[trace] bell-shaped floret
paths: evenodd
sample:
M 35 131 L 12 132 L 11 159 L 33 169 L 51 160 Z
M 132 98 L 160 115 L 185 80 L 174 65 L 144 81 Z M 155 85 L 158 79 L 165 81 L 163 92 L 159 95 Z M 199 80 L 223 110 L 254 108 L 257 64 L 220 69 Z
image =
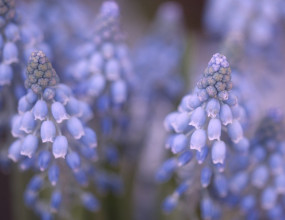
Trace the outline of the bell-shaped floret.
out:
M 8 157 L 15 162 L 19 161 L 19 160 L 21 156 L 21 141 L 19 140 L 17 140 L 13 142 L 9 148 L 8 153 Z
M 20 130 L 24 131 L 26 133 L 30 133 L 35 129 L 36 125 L 36 120 L 35 122 L 33 114 L 29 111 L 27 113 L 26 111 L 22 117 L 20 125 Z
M 269 187 L 267 188 L 262 192 L 261 199 L 261 204 L 262 208 L 265 208 L 263 209 L 268 210 L 274 207 L 276 203 L 277 199 L 277 195 L 278 196 L 275 189 L 273 187 Z
M 45 171 L 48 167 L 51 160 L 51 155 L 49 151 L 45 150 L 41 152 L 40 153 L 38 157 L 38 166 L 41 171 Z
M 194 131 L 191 137 L 190 142 L 190 149 L 195 149 L 193 150 L 201 151 L 204 146 L 205 148 L 206 143 L 206 139 L 207 139 L 205 130 L 201 129 L 198 129 Z
M 79 119 L 75 117 L 71 117 L 67 122 L 67 128 L 69 132 L 75 139 L 79 139 L 84 135 L 85 135 L 84 129 L 82 124 L 80 120 Z
M 215 164 L 223 164 L 225 160 L 226 154 L 226 146 L 224 142 L 222 141 L 215 141 L 213 145 L 211 154 L 212 156 L 212 162 Z
M 46 119 L 46 118 L 48 114 L 48 108 L 47 103 L 43 100 L 38 100 L 35 105 L 33 109 L 34 118 L 37 120 L 37 119 L 42 121 L 42 120 Z
M 191 117 L 189 125 L 191 125 L 195 127 L 197 129 L 202 128 L 206 121 L 206 114 L 205 110 L 201 107 L 199 107 L 195 109 L 192 114 Z
M 207 102 L 206 111 L 208 115 L 208 117 L 215 118 L 216 118 L 217 114 L 218 116 L 220 112 L 220 103 L 217 99 L 213 98 Z
M 181 167 L 182 166 L 183 166 L 187 164 L 191 161 L 193 157 L 193 153 L 189 150 L 186 151 L 179 155 L 179 157 L 177 159 L 177 165 Z
M 56 135 L 56 128 L 53 122 L 48 120 L 46 121 L 45 121 L 41 124 L 41 128 L 40 132 L 41 138 L 43 143 L 48 142 L 53 142 Z
M 23 141 L 21 148 L 21 155 L 27 156 L 27 157 L 31 158 L 35 153 L 38 147 L 38 138 L 36 136 L 29 134 L 31 135 L 26 136 Z
M 55 192 L 54 190 L 51 196 L 50 205 L 50 207 L 52 212 L 58 212 L 60 208 L 62 200 L 62 195 L 60 191 L 59 190 L 55 190 Z
M 254 170 L 252 174 L 251 181 L 252 185 L 253 185 L 258 188 L 263 188 L 267 182 L 267 181 L 269 177 L 269 173 L 268 169 L 265 165 L 261 165 L 259 166 Z
M 48 178 L 52 186 L 55 186 L 57 183 L 59 178 L 59 174 L 60 172 L 59 167 L 55 164 L 53 164 L 53 166 L 52 164 L 48 170 Z
M 211 140 L 220 140 L 221 134 L 221 123 L 220 119 L 219 119 L 214 118 L 209 121 L 208 130 L 208 139 Z
M 69 166 L 72 171 L 76 172 L 80 169 L 81 161 L 79 155 L 75 152 L 71 152 L 67 155 L 66 160 L 66 162 L 68 166 Z
M 241 124 L 238 122 L 240 121 L 234 120 L 232 123 L 227 126 L 229 136 L 234 143 L 238 143 L 243 137 L 243 130 Z
M 8 42 L 4 44 L 3 53 L 3 59 L 5 64 L 10 65 L 10 64 L 18 62 L 18 49 L 15 43 L 11 42 Z
M 68 119 L 68 116 L 66 112 L 65 108 L 62 103 L 58 102 L 54 102 L 51 107 L 52 114 L 57 123 L 60 123 L 65 120 Z
M 57 136 L 54 141 L 53 143 L 53 147 L 52 148 L 53 154 L 55 158 L 65 158 L 66 154 L 67 154 L 68 146 L 68 142 L 66 137 L 64 136 Z
M 86 146 L 90 148 L 94 148 L 97 147 L 97 138 L 96 134 L 92 129 L 88 128 L 84 128 L 84 131 L 85 135 L 81 137 L 80 141 Z
M 186 150 L 188 139 L 187 141 L 187 137 L 183 134 L 176 134 L 178 135 L 174 135 L 172 140 L 171 149 L 174 154 L 175 154 L 182 152 L 185 148 Z
M 210 167 L 206 166 L 202 169 L 201 174 L 200 181 L 203 188 L 205 188 L 209 186 L 211 180 L 212 174 L 212 169 L 211 171 Z
M 117 80 L 111 84 L 111 94 L 113 103 L 118 104 L 120 104 L 126 101 L 127 99 L 127 86 L 125 81 L 121 80 Z
M 80 196 L 83 206 L 90 211 L 94 212 L 98 210 L 100 206 L 99 201 L 90 193 L 84 193 Z
M 225 125 L 225 126 L 232 123 L 233 119 L 232 112 L 230 108 L 227 104 L 222 104 L 220 112 L 220 119 L 223 125 Z

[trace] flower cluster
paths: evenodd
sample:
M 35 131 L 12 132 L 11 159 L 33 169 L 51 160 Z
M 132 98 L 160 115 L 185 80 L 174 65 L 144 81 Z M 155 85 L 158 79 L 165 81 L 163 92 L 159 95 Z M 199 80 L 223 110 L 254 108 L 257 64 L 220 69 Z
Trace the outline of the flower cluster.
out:
M 230 90 L 232 86 L 231 79 L 231 70 L 225 56 L 218 54 L 214 54 L 209 63 L 202 78 L 198 83 L 194 93 L 186 96 L 182 99 L 177 111 L 168 115 L 165 120 L 165 128 L 172 133 L 169 137 L 166 144 L 166 148 L 170 149 L 177 157 L 170 158 L 162 165 L 157 174 L 157 180 L 161 182 L 167 181 L 179 167 L 185 167 L 186 171 L 191 173 L 200 169 L 199 164 L 202 166 L 200 178 L 202 188 L 207 188 L 210 184 L 213 176 L 217 186 L 221 189 L 224 181 L 224 176 L 219 172 L 223 172 L 225 167 L 225 162 L 227 158 L 227 151 L 234 150 L 241 152 L 246 152 L 249 145 L 248 141 L 243 135 L 243 129 L 239 120 L 240 115 L 237 97 Z M 166 211 L 172 210 L 177 203 L 178 198 L 187 191 L 188 187 L 193 185 L 197 176 L 187 175 L 185 171 L 182 171 L 183 181 L 174 193 L 166 199 L 165 206 Z M 194 153 L 196 156 L 196 162 L 193 162 Z M 229 145 L 234 147 L 229 149 Z M 228 138 L 224 137 L 227 133 Z
M 239 208 L 242 216 L 248 219 L 260 219 L 264 216 L 269 219 L 283 219 L 285 215 L 283 208 L 284 202 L 285 182 L 284 143 L 284 138 L 281 136 L 284 131 L 283 116 L 279 109 L 271 109 L 260 123 L 255 134 L 253 139 L 251 141 L 251 147 L 244 166 L 237 169 L 232 169 L 228 176 L 228 182 L 230 194 L 228 200 L 233 200 L 229 198 L 235 198 L 236 204 Z
M 60 202 L 67 194 L 74 193 L 82 198 L 82 203 L 87 209 L 94 210 L 98 210 L 98 201 L 90 194 L 81 190 L 62 188 L 72 173 L 78 183 L 83 186 L 88 185 L 88 175 L 95 171 L 90 170 L 91 164 L 97 157 L 97 153 L 96 149 L 97 143 L 96 133 L 85 124 L 92 116 L 91 110 L 87 104 L 78 100 L 73 96 L 70 88 L 62 84 L 58 84 L 58 76 L 46 56 L 42 51 L 36 51 L 31 54 L 27 68 L 27 76 L 26 85 L 29 92 L 19 100 L 18 109 L 19 114 L 13 117 L 12 124 L 12 135 L 18 139 L 12 143 L 9 149 L 9 156 L 14 162 L 18 162 L 22 170 L 33 169 L 41 172 L 32 178 L 26 189 L 25 198 L 27 205 L 31 206 L 41 215 L 48 215 L 55 211 L 59 210 Z M 40 200 L 40 192 L 48 188 L 52 188 L 53 192 L 50 205 Z M 65 169 L 69 166 L 70 173 Z M 50 183 L 45 183 L 47 178 Z
M 105 1 L 102 5 L 98 16 L 95 21 L 93 37 L 93 45 L 88 42 L 89 48 L 76 64 L 67 71 L 76 83 L 75 88 L 75 92 L 77 96 L 85 99 L 90 103 L 94 103 L 93 99 L 99 96 L 103 96 L 109 100 L 106 101 L 112 105 L 120 105 L 126 102 L 127 98 L 127 78 L 130 74 L 130 63 L 128 55 L 128 50 L 123 40 L 119 25 L 119 17 L 120 13 L 118 5 L 112 1 Z

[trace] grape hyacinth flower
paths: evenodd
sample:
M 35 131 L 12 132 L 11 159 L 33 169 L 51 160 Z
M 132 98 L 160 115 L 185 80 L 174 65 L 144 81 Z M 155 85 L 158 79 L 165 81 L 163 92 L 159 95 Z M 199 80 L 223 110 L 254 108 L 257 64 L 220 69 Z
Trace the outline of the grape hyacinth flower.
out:
M 183 170 L 184 165 L 187 171 L 181 171 L 184 181 L 180 184 L 184 184 L 192 179 L 192 182 L 200 182 L 202 188 L 206 188 L 211 184 L 212 180 L 218 186 L 217 190 L 225 197 L 227 193 L 227 183 L 223 173 L 226 165 L 225 162 L 230 151 L 246 152 L 248 147 L 248 141 L 243 135 L 243 129 L 240 122 L 239 112 L 234 112 L 238 104 L 237 97 L 232 93 L 231 70 L 228 62 L 225 56 L 217 53 L 210 60 L 202 78 L 198 81 L 197 86 L 192 94 L 186 95 L 182 100 L 177 111 L 169 114 L 165 120 L 165 128 L 172 133 L 167 140 L 165 147 L 178 157 L 174 157 L 165 162 L 159 170 L 156 177 L 159 182 L 164 182 L 170 179 L 176 171 Z M 197 175 L 187 174 L 185 172 L 194 173 L 201 167 L 200 179 Z M 185 184 L 189 187 L 192 184 Z M 188 190 L 184 189 L 185 193 Z
M 75 193 L 76 195 L 83 196 L 85 192 L 81 189 L 75 190 L 76 184 L 73 183 L 74 179 L 82 186 L 88 185 L 87 171 L 90 175 L 90 180 L 96 181 L 90 168 L 97 157 L 97 142 L 96 133 L 91 129 L 87 127 L 86 122 L 91 118 L 89 106 L 85 103 L 74 98 L 70 88 L 63 84 L 59 84 L 59 78 L 45 54 L 41 51 L 36 51 L 31 54 L 27 68 L 27 78 L 25 83 L 28 93 L 19 100 L 18 109 L 18 114 L 13 117 L 12 124 L 12 134 L 16 139 L 10 147 L 8 155 L 14 162 L 18 162 L 20 169 L 24 170 L 32 168 L 41 173 L 34 176 L 31 180 L 25 192 L 25 202 L 41 215 L 43 214 L 48 215 L 55 211 L 62 213 L 60 207 L 61 200 L 70 193 Z M 50 204 L 42 201 L 39 193 L 48 187 L 53 190 Z M 70 180 L 70 184 L 75 188 L 71 189 L 67 187 L 63 189 L 61 185 Z M 90 207 L 94 201 L 98 207 L 97 201 L 88 199 Z M 87 203 L 84 199 L 83 203 Z
M 88 101 L 89 103 L 94 104 L 94 98 L 102 97 L 102 101 L 115 106 L 117 105 L 121 105 L 126 102 L 128 92 L 127 77 L 129 77 L 131 71 L 129 58 L 128 49 L 124 42 L 122 33 L 121 33 L 119 20 L 120 14 L 119 6 L 114 1 L 105 1 L 102 5 L 98 16 L 95 21 L 93 37 L 88 43 L 90 49 L 86 51 L 78 62 L 67 71 L 75 82 L 75 92 L 77 96 Z
M 285 182 L 285 164 L 284 160 L 285 152 L 285 144 L 283 136 L 284 128 L 283 114 L 277 109 L 271 109 L 261 121 L 251 142 L 251 147 L 247 156 L 249 161 L 245 167 L 237 170 L 231 170 L 228 173 L 230 195 L 229 198 L 234 197 L 238 198 L 239 203 L 237 203 L 242 218 L 251 219 L 259 219 L 264 216 L 269 219 L 283 219 L 285 215 L 283 208 L 284 204 Z M 252 216 L 254 212 L 254 218 Z

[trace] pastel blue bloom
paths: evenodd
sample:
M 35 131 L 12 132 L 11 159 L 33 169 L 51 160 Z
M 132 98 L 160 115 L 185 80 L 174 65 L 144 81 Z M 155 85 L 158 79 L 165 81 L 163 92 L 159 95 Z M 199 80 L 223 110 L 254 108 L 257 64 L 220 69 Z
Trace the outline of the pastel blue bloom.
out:
M 212 170 L 207 166 L 206 166 L 202 169 L 201 174 L 200 181 L 203 188 L 205 188 L 209 186 L 211 180 L 212 174 Z
M 97 199 L 90 193 L 84 193 L 79 197 L 81 197 L 82 205 L 83 203 L 84 207 L 90 211 L 94 212 L 98 210 L 100 206 L 100 205 Z
M 15 115 L 12 119 L 11 128 L 12 126 L 11 132 L 14 138 L 15 137 L 19 137 L 19 138 L 24 136 L 26 134 L 21 130 L 20 129 L 22 118 L 23 117 L 19 115 Z
M 237 151 L 242 152 L 247 152 L 250 146 L 249 140 L 248 139 L 243 137 L 239 142 L 234 144 L 234 147 Z
M 214 180 L 214 184 L 216 191 L 220 197 L 225 197 L 227 195 L 228 191 L 228 184 L 227 180 L 224 175 L 219 174 L 215 176 Z
M 197 151 L 196 154 L 196 159 L 198 163 L 199 164 L 203 164 L 206 159 L 208 155 L 209 150 L 207 146 L 204 147 L 200 150 L 202 151 Z
M 260 166 L 256 167 L 252 174 L 251 181 L 252 185 L 253 185 L 258 188 L 263 188 L 265 185 L 269 177 L 269 172 L 268 168 L 264 165 L 258 165 Z
M 188 111 L 189 110 L 193 110 L 199 107 L 202 103 L 199 99 L 197 95 L 187 95 L 189 96 L 185 96 L 182 100 L 180 106 L 180 108 L 184 109 Z M 181 107 L 184 106 L 186 107 Z
M 56 88 L 55 92 L 55 96 L 54 99 L 58 102 L 64 105 L 66 105 L 72 93 L 70 89 L 66 86 L 62 84 L 61 84 Z
M 171 151 L 175 154 L 182 152 L 187 146 L 187 141 L 188 143 L 186 136 L 183 134 L 178 134 L 173 137 L 171 147 Z
M 159 182 L 163 182 L 168 181 L 171 177 L 173 173 L 177 167 L 177 163 L 176 159 L 172 158 L 166 160 L 159 169 L 156 174 L 156 180 Z
M 198 129 L 194 131 L 191 137 L 190 144 L 190 149 L 192 149 L 196 150 L 200 152 L 202 149 L 203 148 L 205 147 L 206 143 L 206 131 L 202 129 Z
M 13 71 L 11 67 L 11 66 L 4 64 L 0 64 L 0 86 L 7 85 L 9 85 L 10 84 L 13 77 Z
M 254 208 L 256 204 L 256 200 L 254 196 L 252 195 L 248 195 L 246 196 L 242 199 L 242 200 L 240 205 L 242 210 L 242 211 L 247 212 L 248 212 Z
M 191 125 L 195 127 L 196 129 L 203 128 L 201 127 L 205 124 L 206 118 L 206 114 L 205 110 L 201 107 L 199 107 L 195 109 L 192 114 L 191 117 L 189 125 Z
M 239 121 L 235 120 L 232 123 L 227 126 L 229 136 L 234 143 L 238 143 L 243 137 L 243 130 L 241 125 Z
M 65 120 L 68 119 L 68 116 L 64 107 L 62 103 L 58 102 L 54 102 L 51 107 L 52 114 L 57 123 L 60 123 Z
M 212 152 L 211 154 L 212 158 L 212 162 L 215 164 L 223 164 L 225 160 L 226 154 L 226 146 L 224 142 L 222 141 L 215 141 L 212 147 Z
M 109 59 L 111 59 L 114 55 L 115 51 L 114 50 L 114 45 L 111 43 L 103 43 L 102 47 L 102 51 L 101 51 L 104 58 L 108 60 Z M 109 79 L 110 80 L 114 79 L 111 77 L 113 76 L 112 73 Z
M 271 187 L 266 188 L 262 193 L 261 198 L 261 206 L 266 210 L 273 208 L 275 206 L 277 199 L 277 194 L 275 189 Z
M 176 118 L 179 114 L 178 112 L 173 112 L 169 114 L 168 114 L 164 120 L 164 128 L 168 131 L 174 131 L 175 128 L 173 126 L 174 122 L 175 124 Z M 190 122 L 188 122 L 187 127 L 189 123 Z
M 106 78 L 109 80 L 117 80 L 120 76 L 120 69 L 118 61 L 114 59 L 110 59 L 112 60 L 107 61 L 105 69 Z M 105 52 L 106 53 L 108 53 L 106 48 L 105 48 L 104 48 L 104 44 L 103 47 L 104 50 L 105 49 Z M 110 55 L 106 55 L 109 57 L 110 57 Z
M 41 120 L 41 121 L 45 119 L 46 119 L 46 118 L 48 114 L 48 108 L 47 103 L 43 100 L 38 100 L 35 105 L 33 109 L 33 112 L 35 120 Z
M 89 62 L 90 67 L 89 68 L 91 72 L 97 73 L 102 71 L 103 63 L 104 65 L 104 60 L 102 56 L 99 52 L 95 52 L 91 57 L 90 60 L 90 64 Z M 95 74 L 94 76 L 96 76 Z
M 215 118 L 216 118 L 217 115 L 219 115 L 220 109 L 220 103 L 217 99 L 213 98 L 209 100 L 206 107 L 206 111 L 208 115 L 208 117 Z
M 8 157 L 15 162 L 19 161 L 19 160 L 21 156 L 21 141 L 19 140 L 17 140 L 13 142 L 9 148 L 8 153 Z
M 45 171 L 48 167 L 51 160 L 51 155 L 49 151 L 45 150 L 43 151 L 41 151 L 38 157 L 38 166 L 40 170 L 41 171 Z
M 35 158 L 31 158 L 25 157 L 27 158 L 24 158 L 21 160 L 19 165 L 20 169 L 20 170 L 25 171 L 26 171 L 33 167 L 35 163 Z
M 97 152 L 95 148 L 85 147 L 87 146 L 81 146 L 80 149 L 81 154 L 86 158 L 94 161 L 95 159 L 96 161 L 98 154 L 97 156 Z
M 43 93 L 43 98 L 47 101 L 48 101 L 52 100 L 55 96 L 55 90 L 52 88 L 45 88 L 44 92 Z
M 27 156 L 27 157 L 31 158 L 35 153 L 38 147 L 38 138 L 36 136 L 29 134 L 31 135 L 29 135 L 25 137 L 21 146 L 21 155 Z
M 79 116 L 81 115 L 81 111 L 79 101 L 73 97 L 70 97 L 65 107 L 67 112 L 70 116 Z
M 177 159 L 177 165 L 180 166 L 180 167 L 185 165 L 189 163 L 193 157 L 193 153 L 192 152 L 188 150 L 189 151 L 186 151 L 180 154 Z
M 34 93 L 31 89 L 29 89 L 27 95 L 25 96 L 28 103 L 30 103 L 32 106 L 38 99 L 38 95 Z
M 80 141 L 86 146 L 90 148 L 94 148 L 97 147 L 97 138 L 96 134 L 92 129 L 88 128 L 84 128 L 84 131 L 85 135 L 81 137 Z
M 169 196 L 163 201 L 162 208 L 162 209 L 165 213 L 169 213 L 173 211 L 176 207 L 178 203 L 178 199 L 179 197 L 177 195 L 173 194 Z
M 52 212 L 58 212 L 60 208 L 62 201 L 62 194 L 59 190 L 55 190 L 55 192 L 54 190 L 51 196 L 50 205 L 50 207 Z
M 276 175 L 279 175 L 284 172 L 284 159 L 279 153 L 276 153 L 272 154 L 269 158 L 269 166 L 271 170 L 272 173 Z
M 24 131 L 26 133 L 30 133 L 35 129 L 36 125 L 36 120 L 35 122 L 34 117 L 32 113 L 33 112 L 28 111 L 27 113 L 26 111 L 22 117 L 20 125 L 20 130 Z
M 27 96 L 22 96 L 24 97 L 20 98 L 18 105 L 18 112 L 20 113 L 24 113 L 30 110 L 33 106 L 30 102 L 29 103 L 26 97 Z
M 80 185 L 84 187 L 88 186 L 88 179 L 87 175 L 85 171 L 81 169 L 80 169 L 76 172 L 74 172 L 74 175 L 76 180 Z
M 221 121 L 218 119 L 214 118 L 209 121 L 208 130 L 208 139 L 211 140 L 220 140 L 221 134 Z
M 285 194 L 285 175 L 283 172 L 283 174 L 276 176 L 274 181 L 275 183 L 275 187 L 278 194 Z
M 64 136 L 57 136 L 54 141 L 53 144 L 52 150 L 53 154 L 56 159 L 59 158 L 65 158 L 66 154 L 67 154 L 68 146 L 68 142 L 66 137 Z
M 213 202 L 210 198 L 206 197 L 204 198 L 202 198 L 201 203 L 201 214 L 203 219 L 214 219 L 215 209 Z
M 44 183 L 44 181 L 42 177 L 43 176 L 38 175 L 34 175 L 36 176 L 33 176 L 31 180 L 29 182 L 27 188 L 28 191 L 32 191 L 36 192 L 40 190 Z
M 225 125 L 225 126 L 232 123 L 233 119 L 232 112 L 230 108 L 227 104 L 222 104 L 220 112 L 220 119 L 223 125 Z
M 75 117 L 70 117 L 72 118 L 68 119 L 67 124 L 67 128 L 69 132 L 75 139 L 79 139 L 83 136 L 85 135 L 84 129 L 82 124 L 80 120 L 79 119 Z
M 14 42 L 18 40 L 20 36 L 19 35 L 19 29 L 17 25 L 13 23 L 9 23 L 5 28 L 4 32 L 5 34 L 6 39 L 9 41 L 10 41 Z
M 106 81 L 103 75 L 98 73 L 94 75 L 89 79 L 87 89 L 87 94 L 91 96 L 98 96 L 104 89 L 106 85 Z
M 174 116 L 173 121 L 171 124 L 174 129 L 175 132 L 180 133 L 186 131 L 186 129 L 190 127 L 189 125 L 190 121 L 190 116 L 187 112 L 183 112 L 181 113 L 177 113 L 174 115 L 172 116 Z
M 230 186 L 229 186 L 232 192 L 236 193 L 238 194 L 242 192 L 247 185 L 248 183 L 248 174 L 245 172 L 240 172 L 233 176 L 233 177 L 230 181 Z
M 3 53 L 3 57 L 4 63 L 9 65 L 10 64 L 18 62 L 18 49 L 15 43 L 11 42 L 8 42 L 4 44 Z
M 48 120 L 46 121 L 45 121 L 41 124 L 41 128 L 40 132 L 41 138 L 43 143 L 48 142 L 53 142 L 56 135 L 56 128 L 53 122 Z
M 124 103 L 127 99 L 127 86 L 125 81 L 123 80 L 117 80 L 111 84 L 111 92 L 112 100 L 115 104 L 119 104 Z
M 76 172 L 80 169 L 81 161 L 79 155 L 75 152 L 71 152 L 67 155 L 66 160 L 66 162 L 68 166 L 69 166 L 72 171 Z
M 55 164 L 53 164 L 53 166 L 52 164 L 48 170 L 48 177 L 50 182 L 52 186 L 55 186 L 57 183 L 59 178 L 59 174 L 60 172 L 59 167 Z

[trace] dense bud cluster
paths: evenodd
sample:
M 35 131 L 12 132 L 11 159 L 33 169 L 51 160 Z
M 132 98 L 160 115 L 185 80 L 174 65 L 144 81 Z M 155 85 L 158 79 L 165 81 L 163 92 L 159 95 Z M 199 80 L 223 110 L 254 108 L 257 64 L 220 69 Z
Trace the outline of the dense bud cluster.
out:
M 200 89 L 206 89 L 207 93 L 210 97 L 217 98 L 222 101 L 223 101 L 227 100 L 229 95 L 228 91 L 232 89 L 231 74 L 231 70 L 225 56 L 224 56 L 220 54 L 215 54 L 210 61 L 209 60 L 208 66 L 204 72 L 203 78 L 198 82 L 197 87 Z
M 45 88 L 55 86 L 59 81 L 57 74 L 46 56 L 42 51 L 36 51 L 38 52 L 33 52 L 31 56 L 30 57 L 29 62 L 27 68 L 27 78 L 25 82 L 26 88 L 31 88 L 34 93 L 38 94 L 42 94 Z

